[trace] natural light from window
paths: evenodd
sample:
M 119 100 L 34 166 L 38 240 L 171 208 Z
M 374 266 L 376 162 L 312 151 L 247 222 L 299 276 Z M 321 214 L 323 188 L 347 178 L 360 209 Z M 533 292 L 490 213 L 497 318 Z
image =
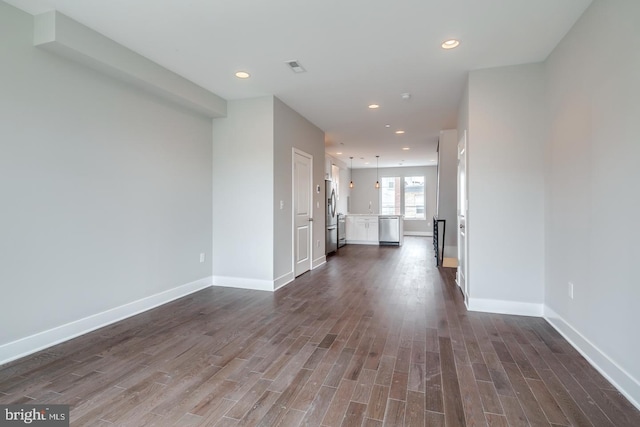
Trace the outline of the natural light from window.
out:
M 425 177 L 423 176 L 404 177 L 404 214 L 406 219 L 425 219 L 425 198 L 424 185 Z
M 405 219 L 425 220 L 425 194 L 424 190 L 425 176 L 412 176 L 410 177 L 381 177 L 381 209 L 380 213 L 384 215 L 397 215 L 404 214 Z

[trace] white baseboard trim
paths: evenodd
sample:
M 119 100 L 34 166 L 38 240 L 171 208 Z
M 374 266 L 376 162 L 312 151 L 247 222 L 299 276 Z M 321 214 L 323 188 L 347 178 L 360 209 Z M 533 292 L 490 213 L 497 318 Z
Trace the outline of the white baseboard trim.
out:
M 404 230 L 403 235 L 406 236 L 422 236 L 431 237 L 433 236 L 433 232 L 415 231 L 410 231 Z
M 322 255 L 322 256 L 312 261 L 312 270 L 317 268 L 326 263 L 326 255 Z
M 267 280 L 246 278 L 223 276 L 213 276 L 213 286 L 220 287 L 227 287 L 243 289 L 267 291 L 274 292 L 274 280 Z
M 211 286 L 212 278 L 208 277 L 161 292 L 120 306 L 40 332 L 0 346 L 0 365 L 34 353 L 119 321 L 149 310 L 177 299 Z
M 290 283 L 295 279 L 295 276 L 293 271 L 290 272 L 285 274 L 281 276 L 274 280 L 274 284 L 273 286 L 274 290 L 280 289 L 280 288 L 285 286 Z
M 549 307 L 544 305 L 544 317 L 550 325 L 560 333 L 586 360 L 608 380 L 637 408 L 640 410 L 640 381 L 635 378 L 620 366 L 594 344 Z
M 471 311 L 485 312 L 503 314 L 541 317 L 543 316 L 544 308 L 543 304 L 527 303 L 523 302 L 500 300 L 469 298 L 468 303 L 468 309 Z

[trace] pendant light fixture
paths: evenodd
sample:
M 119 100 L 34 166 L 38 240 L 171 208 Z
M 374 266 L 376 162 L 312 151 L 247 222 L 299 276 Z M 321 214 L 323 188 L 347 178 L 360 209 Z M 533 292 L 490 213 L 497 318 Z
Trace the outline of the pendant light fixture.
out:
M 353 156 L 350 157 L 351 162 L 350 175 L 350 181 L 349 188 L 354 188 L 354 184 L 352 178 L 353 159 Z
M 377 179 L 375 184 L 375 188 L 378 189 L 380 188 L 379 177 L 379 155 L 376 155 L 376 165 Z

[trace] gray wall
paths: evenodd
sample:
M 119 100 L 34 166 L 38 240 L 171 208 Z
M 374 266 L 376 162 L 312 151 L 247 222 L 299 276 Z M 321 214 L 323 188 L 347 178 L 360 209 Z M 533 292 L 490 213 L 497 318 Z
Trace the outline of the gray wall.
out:
M 591 359 L 606 369 L 612 379 L 626 390 L 628 395 L 640 405 L 640 342 L 636 328 L 640 287 L 636 271 L 639 258 L 637 215 L 640 210 L 640 199 L 638 195 L 640 147 L 637 124 L 640 117 L 640 27 L 640 2 L 633 0 L 606 1 L 596 0 L 550 56 L 546 65 L 549 99 L 549 117 L 551 124 L 547 163 L 546 205 L 547 209 L 545 303 L 556 313 L 550 313 L 566 334 L 583 348 Z M 574 299 L 568 297 L 568 281 L 574 282 Z
M 293 227 L 292 218 L 292 155 L 294 147 L 313 156 L 313 187 L 320 186 L 321 193 L 313 192 L 313 242 L 312 259 L 317 262 L 324 257 L 325 251 L 324 160 L 324 132 L 318 128 L 278 99 L 274 97 L 274 183 L 275 187 L 273 203 L 274 231 L 273 261 L 274 265 L 274 280 L 289 273 L 293 273 L 292 252 Z M 280 209 L 280 200 L 284 201 L 284 208 Z
M 436 205 L 437 171 L 435 166 L 424 166 L 422 167 L 379 168 L 379 175 L 380 179 L 386 176 L 405 176 L 424 175 L 426 184 L 426 220 L 405 220 L 404 225 L 405 232 L 432 233 L 432 219 L 435 213 Z M 379 190 L 375 188 L 376 176 L 377 171 L 374 167 L 367 169 L 353 169 L 352 174 L 354 183 L 354 187 L 351 191 L 351 208 L 350 213 L 369 213 L 368 207 L 370 201 L 372 204 L 372 210 L 374 214 L 379 214 Z
M 0 303 L 0 344 L 5 343 L 209 276 L 211 271 L 211 121 L 111 79 L 97 72 L 33 47 L 32 17 L 0 1 L 0 118 L 0 193 L 3 199 L 0 214 L 0 285 L 2 292 Z M 206 263 L 198 263 L 201 251 L 207 254 Z
M 313 260 L 324 259 L 324 133 L 274 96 L 264 97 L 227 102 L 227 118 L 213 119 L 213 190 L 214 196 L 213 233 L 213 272 L 215 284 L 269 290 L 281 285 L 293 278 L 292 240 L 293 236 L 292 211 L 292 151 L 294 147 L 313 156 L 314 187 L 320 184 L 321 194 L 314 192 L 313 237 L 317 243 L 313 248 Z M 284 206 L 280 210 L 280 200 Z
M 469 243 L 469 307 L 474 308 L 482 300 L 483 307 L 492 306 L 496 300 L 530 305 L 541 314 L 543 298 L 544 262 L 544 162 L 546 127 L 544 112 L 545 92 L 543 64 L 532 64 L 473 71 L 469 77 L 469 121 L 468 156 L 469 208 L 468 219 Z
M 234 279 L 252 279 L 267 282 L 273 280 L 273 250 L 274 150 L 273 146 L 274 124 L 273 119 L 274 105 L 272 95 L 259 98 L 231 101 L 227 105 L 227 118 L 213 119 L 213 267 L 214 283 L 229 286 L 243 286 Z
M 439 140 L 438 163 L 437 170 L 438 174 L 437 205 L 437 218 L 446 220 L 447 228 L 445 235 L 445 245 L 444 256 L 457 258 L 457 171 L 458 167 L 457 154 L 457 145 L 458 141 L 457 130 L 449 130 L 441 131 Z

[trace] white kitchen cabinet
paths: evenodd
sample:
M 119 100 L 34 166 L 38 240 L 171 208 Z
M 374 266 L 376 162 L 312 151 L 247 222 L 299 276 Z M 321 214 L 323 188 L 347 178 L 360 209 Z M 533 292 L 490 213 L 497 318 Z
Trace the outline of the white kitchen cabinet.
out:
M 325 179 L 328 180 L 332 180 L 333 174 L 333 170 L 332 165 L 333 167 L 333 162 L 331 157 L 326 155 L 325 158 Z
M 347 215 L 346 238 L 348 244 L 378 244 L 378 215 L 367 216 L 369 215 Z

